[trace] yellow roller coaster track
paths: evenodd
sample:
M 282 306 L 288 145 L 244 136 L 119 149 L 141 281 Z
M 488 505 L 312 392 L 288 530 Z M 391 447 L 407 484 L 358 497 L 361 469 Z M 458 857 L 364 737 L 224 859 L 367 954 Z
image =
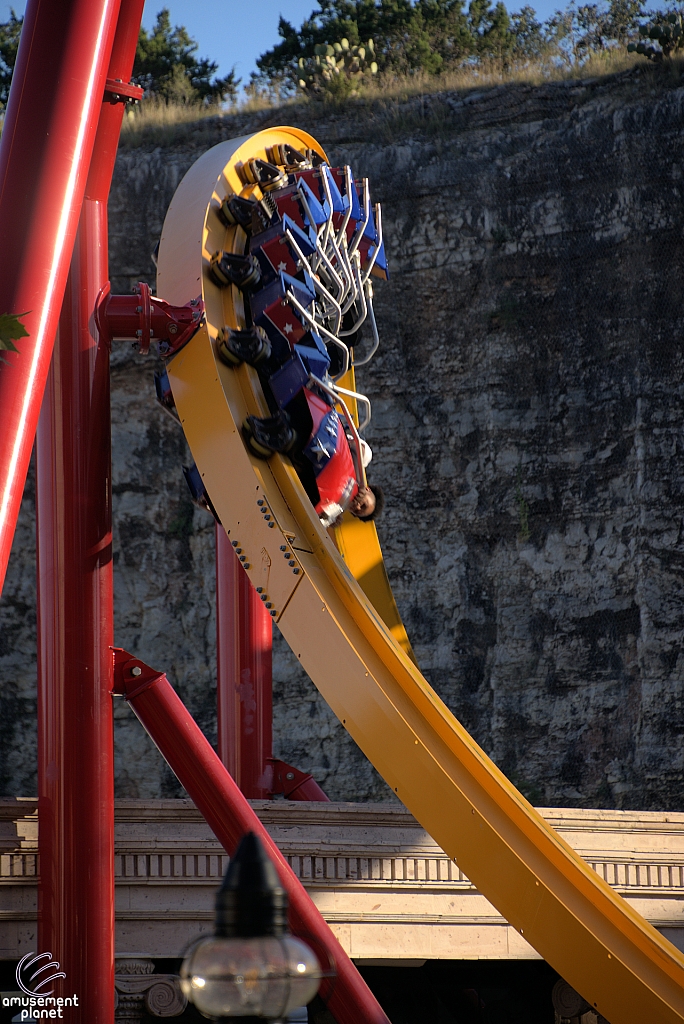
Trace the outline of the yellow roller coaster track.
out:
M 417 670 L 388 588 L 375 535 L 344 527 L 336 545 L 320 522 L 289 460 L 277 455 L 264 462 L 248 453 L 239 428 L 247 414 L 268 415 L 256 372 L 246 364 L 232 370 L 216 354 L 219 329 L 244 325 L 241 293 L 232 286 L 221 289 L 208 277 L 209 259 L 219 249 L 241 252 L 246 238 L 240 227 L 226 227 L 216 212 L 227 194 L 251 195 L 258 186 L 245 186 L 236 168 L 252 157 L 267 158 L 266 149 L 283 143 L 324 153 L 314 138 L 295 128 L 276 128 L 220 144 L 203 155 L 186 174 L 171 203 L 163 229 L 158 260 L 158 295 L 178 305 L 202 295 L 206 305 L 206 324 L 172 360 L 167 371 L 182 426 L 208 492 L 226 530 L 245 558 L 243 565 L 254 585 L 262 587 L 281 632 L 332 710 L 402 802 L 512 926 L 612 1024 L 662 1024 L 684 1020 L 684 957 L 599 877 L 538 814 L 477 745 Z

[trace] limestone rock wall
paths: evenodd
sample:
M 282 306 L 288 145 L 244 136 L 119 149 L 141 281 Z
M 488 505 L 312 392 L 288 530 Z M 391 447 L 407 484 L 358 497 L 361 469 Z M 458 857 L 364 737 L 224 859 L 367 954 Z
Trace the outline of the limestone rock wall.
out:
M 334 114 L 307 108 L 202 123 L 163 146 L 121 149 L 111 200 L 111 260 L 114 291 L 154 276 L 149 258 L 173 192 L 186 169 L 208 145 L 270 123 L 297 123 L 314 133 L 335 159 L 370 177 L 376 198 L 382 199 L 392 279 L 375 290 L 382 348 L 360 381 L 374 403 L 367 436 L 375 452 L 372 479 L 386 487 L 389 506 L 379 528 L 393 587 L 422 669 L 440 695 L 526 796 L 546 805 L 679 809 L 684 808 L 684 633 L 682 508 L 684 483 L 682 331 L 684 92 L 676 82 L 631 75 L 608 81 L 505 87 L 471 95 L 451 94 Z M 190 505 L 179 468 L 189 457 L 175 425 L 153 402 L 153 359 L 140 360 L 120 345 L 113 360 L 116 641 L 167 672 L 211 738 L 215 738 L 213 521 Z M 0 617 L 0 773 L 6 794 L 30 794 L 34 769 L 35 619 L 31 557 L 33 492 L 29 486 Z M 279 637 L 274 661 L 275 743 L 277 754 L 314 774 L 333 799 L 391 799 L 387 788 L 338 724 Z M 175 796 L 180 790 L 126 707 L 117 707 L 118 792 L 127 797 Z

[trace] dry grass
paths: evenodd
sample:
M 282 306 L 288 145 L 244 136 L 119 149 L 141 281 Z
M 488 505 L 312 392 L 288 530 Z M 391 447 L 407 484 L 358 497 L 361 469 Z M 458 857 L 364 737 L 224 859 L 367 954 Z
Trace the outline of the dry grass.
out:
M 190 125 L 203 132 L 202 122 L 213 119 L 250 117 L 293 106 L 305 106 L 314 118 L 326 115 L 327 111 L 345 112 L 359 106 L 377 108 L 379 116 L 374 122 L 376 130 L 385 126 L 391 137 L 416 129 L 423 135 L 443 132 L 445 121 L 441 97 L 447 93 L 466 94 L 475 90 L 486 90 L 508 84 L 538 86 L 557 81 L 599 79 L 629 71 L 639 65 L 650 78 L 667 88 L 680 81 L 683 63 L 675 61 L 656 67 L 636 55 L 615 49 L 593 54 L 580 68 L 559 65 L 551 60 L 505 67 L 495 60 L 433 76 L 422 74 L 402 76 L 383 76 L 362 84 L 348 96 L 321 100 L 299 95 L 292 97 L 271 96 L 264 93 L 247 97 L 229 108 L 186 106 L 161 102 L 151 99 L 128 111 L 122 128 L 121 143 L 123 147 L 132 148 L 143 145 L 169 145 L 186 136 Z M 416 98 L 429 99 L 430 103 L 416 104 Z
M 502 68 L 500 63 L 494 61 L 452 71 L 439 76 L 417 75 L 376 79 L 344 100 L 311 103 L 310 110 L 319 117 L 325 118 L 327 110 L 334 110 L 338 120 L 347 113 L 379 143 L 388 145 L 398 138 L 419 137 L 438 140 L 462 128 L 453 120 L 454 99 L 464 99 L 475 94 L 484 100 L 489 93 L 497 92 L 497 103 L 505 102 L 506 87 L 513 89 L 523 86 L 541 87 L 560 82 L 593 83 L 609 82 L 625 74 L 631 79 L 630 72 L 638 66 L 642 68 L 645 76 L 634 80 L 640 83 L 655 76 L 671 84 L 672 74 L 663 75 L 664 68 L 657 68 L 634 55 L 623 52 L 609 51 L 587 62 L 580 68 L 563 67 L 556 63 L 539 61 L 522 66 Z
M 127 148 L 134 148 L 141 145 L 170 145 L 177 138 L 183 134 L 183 128 L 191 124 L 198 125 L 211 118 L 233 117 L 237 114 L 257 114 L 261 111 L 282 107 L 294 102 L 301 102 L 301 98 L 297 97 L 293 100 L 284 100 L 274 97 L 260 95 L 246 97 L 241 103 L 226 107 L 214 106 L 196 106 L 179 103 L 169 103 L 152 98 L 128 109 L 121 127 L 121 145 Z
M 178 133 L 180 127 L 212 117 L 223 116 L 223 112 L 219 107 L 213 106 L 204 107 L 174 103 L 168 103 L 154 99 L 150 99 L 128 109 L 124 117 L 121 132 L 121 144 L 125 147 L 134 147 L 143 144 L 169 145 Z
M 620 50 L 608 50 L 593 55 L 579 68 L 543 60 L 517 65 L 502 66 L 502 62 L 492 59 L 444 73 L 438 76 L 422 74 L 399 76 L 382 76 L 363 85 L 352 96 L 372 101 L 381 99 L 401 102 L 417 96 L 426 96 L 444 92 L 466 92 L 473 89 L 488 88 L 510 83 L 538 85 L 554 81 L 592 78 L 611 75 L 627 70 L 640 63 L 645 64 L 643 57 Z

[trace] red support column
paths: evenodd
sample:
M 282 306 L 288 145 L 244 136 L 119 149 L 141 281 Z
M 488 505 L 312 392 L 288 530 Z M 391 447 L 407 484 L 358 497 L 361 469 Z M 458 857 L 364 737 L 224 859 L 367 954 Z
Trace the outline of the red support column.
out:
M 77 1019 L 84 1024 L 109 1024 L 113 1022 L 113 744 L 109 645 L 113 643 L 109 389 L 109 352 L 106 343 L 98 345 L 88 328 L 97 294 L 107 273 L 106 228 L 100 204 L 85 201 L 37 433 L 37 516 L 39 651 L 39 841 L 41 869 L 39 895 L 39 948 L 51 952 L 67 975 L 56 995 L 77 995 L 81 1008 Z
M 272 622 L 258 595 L 241 566 L 223 527 L 216 524 L 217 697 L 218 721 L 218 751 L 220 758 L 245 796 L 254 799 L 268 798 L 271 792 L 272 770 L 270 759 L 272 755 Z
M 60 0 L 59 4 L 29 0 L 0 145 L 0 313 L 27 314 L 23 321 L 30 335 L 18 343 L 19 353 L 6 353 L 6 365 L 0 365 L 0 591 L 4 580 L 48 370 L 97 126 L 120 0 Z
M 109 342 L 99 337 L 93 321 L 96 300 L 108 277 L 107 240 L 107 201 L 124 106 L 103 102 L 97 144 L 87 184 L 37 436 L 37 503 L 39 651 L 39 810 L 40 830 L 39 947 L 57 959 L 67 978 L 55 983 L 55 996 L 78 996 L 78 1005 L 69 1011 L 76 1024 L 113 1024 L 114 1005 L 113 738 L 111 702 L 113 623 L 109 374 Z M 124 0 L 109 68 L 110 77 L 129 80 L 144 0 Z

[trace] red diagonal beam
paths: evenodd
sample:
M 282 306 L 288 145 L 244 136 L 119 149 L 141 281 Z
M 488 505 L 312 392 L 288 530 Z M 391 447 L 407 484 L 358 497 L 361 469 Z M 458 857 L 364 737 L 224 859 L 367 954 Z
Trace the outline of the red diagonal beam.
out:
M 120 649 L 115 649 L 115 693 L 126 698 L 144 727 L 227 852 L 231 855 L 244 834 L 251 830 L 258 835 L 275 865 L 290 902 L 290 922 L 293 933 L 311 945 L 325 969 L 329 963 L 335 968 L 336 977 L 323 983 L 321 995 L 338 1024 L 390 1024 L 388 1018 L 324 920 L 269 834 L 164 675 Z
M 120 4 L 120 0 L 29 0 L 0 145 L 0 313 L 25 314 L 23 322 L 30 335 L 19 342 L 20 353 L 6 353 L 6 363 L 0 365 L 0 591 L 4 580 L 50 360 L 94 143 Z

